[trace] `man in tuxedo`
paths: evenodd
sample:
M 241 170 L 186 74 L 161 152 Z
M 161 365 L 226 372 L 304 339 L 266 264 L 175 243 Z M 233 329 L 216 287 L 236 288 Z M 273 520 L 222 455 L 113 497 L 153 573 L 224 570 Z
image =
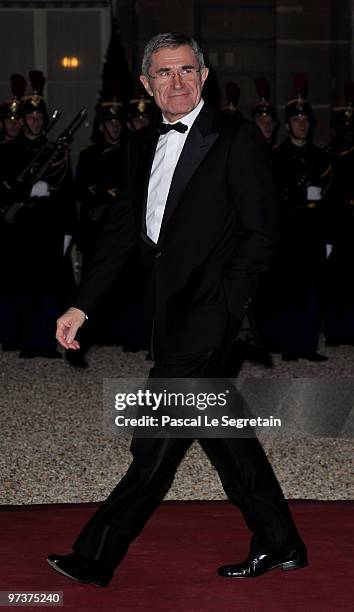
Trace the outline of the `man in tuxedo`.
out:
M 276 229 L 276 214 L 267 147 L 257 127 L 244 119 L 231 117 L 204 104 L 201 94 L 208 73 L 201 50 L 194 40 L 180 33 L 157 34 L 146 46 L 143 60 L 141 82 L 162 111 L 163 121 L 158 127 L 151 125 L 135 134 L 130 155 L 131 190 L 122 195 L 101 236 L 98 249 L 75 303 L 58 321 L 57 338 L 65 348 L 77 349 L 76 332 L 112 284 L 138 242 L 146 274 L 146 305 L 153 318 L 151 324 L 155 364 L 150 373 L 153 378 L 217 377 L 225 374 L 228 353 L 257 284 L 258 275 L 268 266 L 273 254 Z M 168 490 L 180 461 L 193 440 L 186 438 L 134 438 L 131 445 L 133 461 L 127 473 L 80 533 L 69 555 L 49 555 L 48 562 L 54 569 L 75 580 L 106 586 L 133 539 L 141 530 Z M 307 565 L 306 550 L 298 533 L 279 485 L 257 438 L 201 438 L 199 442 L 218 472 L 227 495 L 241 510 L 248 526 L 253 533 L 249 555 L 244 562 L 219 568 L 219 575 L 231 577 L 256 577 L 276 567 L 289 570 Z

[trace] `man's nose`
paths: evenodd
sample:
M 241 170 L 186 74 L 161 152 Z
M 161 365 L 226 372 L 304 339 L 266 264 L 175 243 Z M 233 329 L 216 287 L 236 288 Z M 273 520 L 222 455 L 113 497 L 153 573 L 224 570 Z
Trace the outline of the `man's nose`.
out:
M 183 80 L 180 75 L 179 72 L 175 72 L 173 75 L 173 86 L 178 89 L 182 87 L 183 87 Z

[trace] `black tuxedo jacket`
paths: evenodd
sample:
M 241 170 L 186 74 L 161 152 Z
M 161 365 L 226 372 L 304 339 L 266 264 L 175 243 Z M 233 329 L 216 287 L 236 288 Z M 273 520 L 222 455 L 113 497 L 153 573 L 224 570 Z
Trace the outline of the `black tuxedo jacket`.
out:
M 130 158 L 130 187 L 127 193 L 121 194 L 102 233 L 96 254 L 80 289 L 75 305 L 90 315 L 117 277 L 138 243 L 145 271 L 147 289 L 145 307 L 154 317 L 154 336 L 155 344 L 162 353 L 188 353 L 211 349 L 219 344 L 231 316 L 240 321 L 256 289 L 258 276 L 269 266 L 273 255 L 276 231 L 276 204 L 266 143 L 258 127 L 248 121 L 233 117 L 209 107 L 205 104 L 191 128 L 175 170 L 167 201 L 159 239 L 156 245 L 147 237 L 145 221 L 149 178 L 159 134 L 152 125 L 137 133 L 131 143 Z

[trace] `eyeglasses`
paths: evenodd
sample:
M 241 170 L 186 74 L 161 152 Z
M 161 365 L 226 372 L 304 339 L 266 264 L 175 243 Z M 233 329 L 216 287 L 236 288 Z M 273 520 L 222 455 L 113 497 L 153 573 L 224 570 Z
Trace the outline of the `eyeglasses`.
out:
M 155 79 L 162 82 L 165 81 L 170 81 L 178 75 L 182 81 L 191 81 L 195 79 L 196 73 L 201 72 L 201 69 L 197 69 L 193 67 L 186 67 L 176 71 L 168 70 L 161 70 L 155 76 L 148 74 L 149 78 Z

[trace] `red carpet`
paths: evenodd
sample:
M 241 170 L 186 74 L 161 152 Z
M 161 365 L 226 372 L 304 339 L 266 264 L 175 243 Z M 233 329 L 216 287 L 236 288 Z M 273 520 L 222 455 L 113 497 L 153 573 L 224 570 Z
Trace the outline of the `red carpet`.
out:
M 45 563 L 45 557 L 52 552 L 66 553 L 70 551 L 72 541 L 82 525 L 94 510 L 95 505 L 60 505 L 17 507 L 2 507 L 1 512 L 1 577 L 0 590 L 35 591 L 62 590 L 64 595 L 64 610 L 76 611 L 101 610 L 163 612 L 270 612 L 315 611 L 328 612 L 353 609 L 353 502 L 321 502 L 295 501 L 290 504 L 296 520 L 308 547 L 310 562 L 309 568 L 288 572 L 276 570 L 254 580 L 236 580 L 219 578 L 215 572 L 219 565 L 243 560 L 248 551 L 248 532 L 239 513 L 231 504 L 224 502 L 165 502 L 154 515 L 139 538 L 135 541 L 108 588 L 80 585 L 57 574 Z M 38 610 L 40 607 L 26 606 L 25 610 Z

